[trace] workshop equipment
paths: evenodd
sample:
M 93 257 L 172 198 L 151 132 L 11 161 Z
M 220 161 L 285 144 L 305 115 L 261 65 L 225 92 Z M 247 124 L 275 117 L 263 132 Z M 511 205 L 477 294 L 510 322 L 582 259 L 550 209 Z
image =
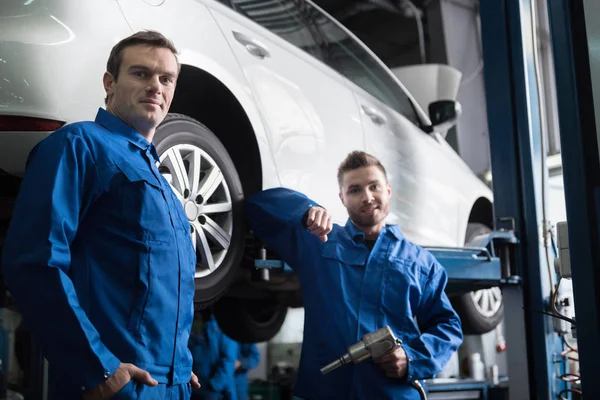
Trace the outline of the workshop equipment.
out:
M 385 326 L 379 330 L 363 335 L 360 341 L 348 347 L 348 352 L 336 360 L 321 368 L 321 373 L 324 375 L 338 368 L 351 362 L 357 364 L 368 359 L 376 359 L 387 354 L 391 353 L 402 344 L 401 340 L 396 338 L 389 326 Z M 410 383 L 419 393 L 422 400 L 426 400 L 426 395 L 422 386 L 417 380 Z

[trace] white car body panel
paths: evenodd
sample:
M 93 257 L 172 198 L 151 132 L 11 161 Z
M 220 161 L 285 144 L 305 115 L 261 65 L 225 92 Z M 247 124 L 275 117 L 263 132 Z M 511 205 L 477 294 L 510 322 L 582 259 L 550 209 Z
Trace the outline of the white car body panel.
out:
M 397 205 L 393 207 L 388 218 L 389 222 L 399 224 L 406 235 L 416 242 L 434 245 L 441 245 L 454 242 L 456 233 L 458 195 L 447 174 L 453 172 L 446 168 L 439 168 L 448 162 L 436 139 L 420 130 L 404 117 L 360 89 L 356 87 L 358 101 L 362 105 L 370 107 L 383 115 L 386 121 L 381 124 L 376 124 L 363 112 L 363 121 L 367 130 L 366 151 L 378 158 L 386 168 L 392 189 L 392 204 Z M 414 157 L 425 153 L 427 157 Z
M 259 26 L 249 27 L 246 18 L 224 8 L 223 13 L 212 11 L 228 40 L 245 74 L 263 117 L 269 133 L 271 148 L 282 186 L 295 189 L 315 199 L 332 212 L 337 222 L 345 222 L 347 215 L 337 195 L 339 191 L 335 174 L 340 162 L 350 151 L 364 148 L 363 128 L 352 93 L 347 87 L 343 78 L 302 50 L 292 47 L 285 41 Z M 265 44 L 271 56 L 260 59 L 250 54 L 243 45 L 234 38 L 233 32 L 239 32 L 251 39 Z M 331 100 L 335 100 L 335 107 L 331 106 Z
M 0 86 L 0 115 L 15 115 L 39 117 L 71 122 L 93 119 L 104 98 L 102 79 L 110 49 L 121 39 L 138 30 L 155 29 L 172 39 L 180 51 L 180 62 L 206 71 L 226 86 L 239 101 L 253 127 L 261 157 L 263 188 L 285 186 L 304 192 L 330 210 L 337 222 L 344 223 L 347 215 L 338 198 L 336 170 L 345 155 L 351 150 L 364 149 L 381 158 L 388 171 L 394 194 L 389 222 L 401 224 L 409 238 L 420 244 L 462 246 L 470 209 L 480 196 L 491 200 L 491 191 L 480 182 L 462 160 L 437 133 L 427 134 L 407 119 L 315 58 L 247 18 L 213 0 L 160 0 L 78 1 L 42 2 L 33 16 L 3 18 L 2 5 L 0 11 L 0 79 L 10 80 Z M 27 153 L 47 132 L 0 132 L 0 169 L 15 175 L 23 174 Z M 259 60 L 231 35 L 235 29 L 265 45 L 271 56 Z M 360 108 L 365 103 L 385 114 L 386 125 L 376 126 Z M 423 125 L 429 124 L 428 116 L 407 92 Z M 397 78 L 377 60 L 402 89 Z
M 104 2 L 90 1 L 85 3 L 76 1 L 56 2 L 39 1 L 33 2 L 31 8 L 6 9 L 0 4 L 0 83 L 0 113 L 4 115 L 14 115 L 38 117 L 70 122 L 94 118 L 97 108 L 103 105 L 104 94 L 102 79 L 110 49 L 123 37 L 131 33 L 115 2 Z M 11 174 L 22 175 L 27 157 L 32 147 L 50 133 L 30 132 L 0 132 L 0 168 Z M 90 41 L 94 43 L 93 48 L 89 46 Z M 101 32 L 112 32 L 107 35 Z

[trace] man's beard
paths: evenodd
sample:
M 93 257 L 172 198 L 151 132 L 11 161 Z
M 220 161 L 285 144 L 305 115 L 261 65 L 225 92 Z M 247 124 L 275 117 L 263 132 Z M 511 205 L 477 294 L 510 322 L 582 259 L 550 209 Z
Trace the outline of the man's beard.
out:
M 373 215 L 363 215 L 359 212 L 349 212 L 349 216 L 352 222 L 356 225 L 362 228 L 370 228 L 378 225 L 382 223 L 385 219 L 389 213 L 389 207 L 384 207 L 380 205 L 377 213 Z

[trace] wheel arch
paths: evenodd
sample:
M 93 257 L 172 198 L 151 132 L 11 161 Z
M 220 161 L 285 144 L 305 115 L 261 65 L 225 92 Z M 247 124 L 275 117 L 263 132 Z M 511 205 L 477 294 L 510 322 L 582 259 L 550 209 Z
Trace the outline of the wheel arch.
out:
M 469 216 L 468 223 L 480 223 L 485 225 L 493 229 L 494 227 L 494 216 L 493 205 L 490 199 L 484 197 L 480 197 L 474 202 Z
M 228 152 L 240 177 L 245 197 L 263 188 L 263 176 L 261 156 L 254 128 L 246 112 L 236 97 L 229 88 L 213 75 L 203 70 L 193 66 L 182 64 L 177 84 L 177 89 L 169 112 L 184 114 L 193 118 L 205 125 L 217 136 Z

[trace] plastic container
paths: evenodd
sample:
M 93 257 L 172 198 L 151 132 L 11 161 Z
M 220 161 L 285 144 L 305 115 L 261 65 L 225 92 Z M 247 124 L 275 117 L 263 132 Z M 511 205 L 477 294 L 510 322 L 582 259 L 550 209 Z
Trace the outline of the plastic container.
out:
M 471 378 L 478 381 L 485 381 L 485 366 L 481 359 L 480 353 L 473 353 L 470 357 L 470 363 L 469 367 L 470 367 Z

